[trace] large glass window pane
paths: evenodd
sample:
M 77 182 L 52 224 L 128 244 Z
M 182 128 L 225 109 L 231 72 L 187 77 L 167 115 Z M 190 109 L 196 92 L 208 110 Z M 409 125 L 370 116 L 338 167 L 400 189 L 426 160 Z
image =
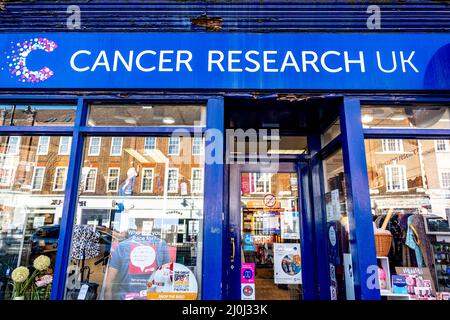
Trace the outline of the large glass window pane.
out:
M 76 106 L 72 105 L 0 105 L 0 125 L 7 126 L 73 126 L 74 123 Z
M 13 270 L 20 266 L 27 267 L 31 275 L 34 271 L 33 261 L 42 254 L 49 258 L 50 265 L 43 270 L 30 284 L 35 287 L 36 281 L 42 286 L 42 299 L 49 299 L 54 266 L 58 245 L 58 241 L 63 204 L 65 184 L 65 170 L 68 166 L 69 157 L 58 155 L 60 137 L 26 136 L 19 137 L 1 136 L 0 143 L 0 299 L 11 299 L 14 292 L 8 282 L 13 281 L 11 277 Z M 25 292 L 25 299 L 31 299 L 31 288 Z M 45 145 L 45 152 L 43 152 L 43 145 Z M 45 281 L 41 281 L 45 274 Z
M 122 157 L 110 157 L 111 150 L 108 146 L 115 145 L 116 137 L 89 137 L 85 146 L 75 224 L 66 287 L 65 299 L 107 300 L 112 299 L 122 300 L 131 299 L 141 300 L 162 298 L 168 294 L 170 299 L 182 296 L 195 299 L 201 297 L 203 205 L 202 180 L 203 166 L 202 157 L 192 157 L 192 137 L 179 137 L 181 147 L 177 156 L 169 155 L 169 137 L 120 137 L 122 148 Z M 100 142 L 106 148 L 100 148 L 98 156 L 90 155 L 92 139 Z M 172 277 L 166 277 L 168 271 Z M 83 293 L 86 288 L 87 294 Z
M 446 129 L 450 128 L 450 112 L 448 106 L 434 106 L 430 105 L 412 106 L 402 106 L 363 106 L 361 110 L 363 127 L 368 128 L 386 127 L 387 128 L 417 128 L 440 129 Z
M 434 299 L 442 292 L 450 292 L 448 284 L 448 261 L 445 256 L 449 254 L 450 232 L 449 221 L 450 203 L 450 159 L 449 140 L 387 139 L 367 139 L 365 143 L 372 212 L 373 216 L 379 268 L 380 284 L 382 296 L 387 296 L 395 292 L 399 293 L 398 288 L 392 287 L 392 281 L 404 278 L 410 283 L 403 293 L 411 299 Z M 402 145 L 402 152 L 384 152 L 387 143 L 392 151 Z
M 201 105 L 173 105 L 151 104 L 137 104 L 133 105 L 91 105 L 89 111 L 88 126 L 205 126 L 206 116 L 206 107 Z
M 327 228 L 326 232 L 327 238 L 327 251 L 329 262 L 330 285 L 331 297 L 332 300 L 352 300 L 355 298 L 354 287 L 349 272 L 352 268 L 352 262 L 349 241 L 349 223 L 347 209 L 345 179 L 342 151 L 341 149 L 329 156 L 323 162 L 324 180 L 324 197 L 326 213 Z

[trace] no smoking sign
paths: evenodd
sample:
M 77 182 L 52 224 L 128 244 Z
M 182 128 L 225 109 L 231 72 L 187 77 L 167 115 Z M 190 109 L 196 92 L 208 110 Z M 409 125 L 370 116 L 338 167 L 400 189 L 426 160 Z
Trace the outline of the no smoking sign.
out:
M 268 207 L 272 207 L 274 206 L 276 202 L 276 198 L 275 195 L 271 194 L 266 194 L 264 197 L 264 205 Z

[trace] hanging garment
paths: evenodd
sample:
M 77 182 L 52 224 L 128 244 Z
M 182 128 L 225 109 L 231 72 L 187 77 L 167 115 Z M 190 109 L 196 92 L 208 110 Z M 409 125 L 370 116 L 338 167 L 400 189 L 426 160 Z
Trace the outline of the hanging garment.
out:
M 403 234 L 402 229 L 400 225 L 399 214 L 394 214 L 391 218 L 389 222 L 389 229 L 387 229 L 391 232 L 393 241 L 392 249 L 391 250 L 393 258 L 393 262 L 397 265 L 401 265 L 403 258 L 402 245 L 403 247 Z
M 414 250 L 416 255 L 417 265 L 420 268 L 424 267 L 423 266 L 423 258 L 421 250 L 417 242 L 419 239 L 414 238 L 417 237 L 414 233 L 414 227 L 411 228 L 412 222 L 415 217 L 416 216 L 412 215 L 408 218 L 407 223 L 408 221 L 408 226 L 405 244 L 409 247 Z
M 418 244 L 420 248 L 424 258 L 426 265 L 429 269 L 432 275 L 435 275 L 434 260 L 433 252 L 432 251 L 432 246 L 429 237 L 426 233 L 425 224 L 424 220 L 423 215 L 417 214 L 413 216 L 411 226 L 417 235 L 418 239 Z
M 97 257 L 100 253 L 100 246 L 99 242 L 100 234 L 99 232 L 94 230 L 92 226 L 86 225 L 75 225 L 74 230 L 72 244 L 72 259 L 81 260 L 85 259 L 89 259 Z

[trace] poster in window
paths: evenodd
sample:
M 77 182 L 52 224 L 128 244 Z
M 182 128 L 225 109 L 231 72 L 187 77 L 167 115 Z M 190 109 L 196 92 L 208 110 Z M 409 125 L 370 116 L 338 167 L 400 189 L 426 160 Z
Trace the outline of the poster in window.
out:
M 249 177 L 245 175 L 242 175 L 241 178 L 241 192 L 242 194 L 246 194 L 250 193 L 250 184 Z
M 43 216 L 39 217 L 34 217 L 33 222 L 33 229 L 34 229 L 44 226 L 45 222 L 45 217 Z
M 182 264 L 176 263 L 167 263 L 158 268 L 151 276 L 147 284 L 147 300 L 194 300 L 197 298 L 198 286 L 195 276 L 191 270 Z
M 282 212 L 281 215 L 281 238 L 284 239 L 300 239 L 300 229 L 299 212 Z
M 274 243 L 274 282 L 277 284 L 302 284 L 302 272 L 300 249 L 300 243 Z
M 331 221 L 336 221 L 340 220 L 340 209 L 339 194 L 339 190 L 337 189 L 335 189 L 331 191 L 331 199 L 332 211 L 331 209 L 332 214 L 331 217 Z

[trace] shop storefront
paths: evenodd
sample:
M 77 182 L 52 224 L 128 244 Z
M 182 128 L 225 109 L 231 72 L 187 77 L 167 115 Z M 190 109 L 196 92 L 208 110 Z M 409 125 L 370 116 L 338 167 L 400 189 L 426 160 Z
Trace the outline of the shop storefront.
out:
M 39 255 L 50 257 L 50 265 L 37 276 L 42 298 L 77 300 L 184 299 L 279 299 L 283 300 L 438 299 L 450 296 L 450 227 L 450 117 L 449 36 L 445 34 L 312 34 L 110 33 L 0 33 L 0 243 L 1 299 L 13 299 L 12 271 L 21 265 L 35 271 Z M 51 289 L 45 282 L 44 274 L 53 276 Z

